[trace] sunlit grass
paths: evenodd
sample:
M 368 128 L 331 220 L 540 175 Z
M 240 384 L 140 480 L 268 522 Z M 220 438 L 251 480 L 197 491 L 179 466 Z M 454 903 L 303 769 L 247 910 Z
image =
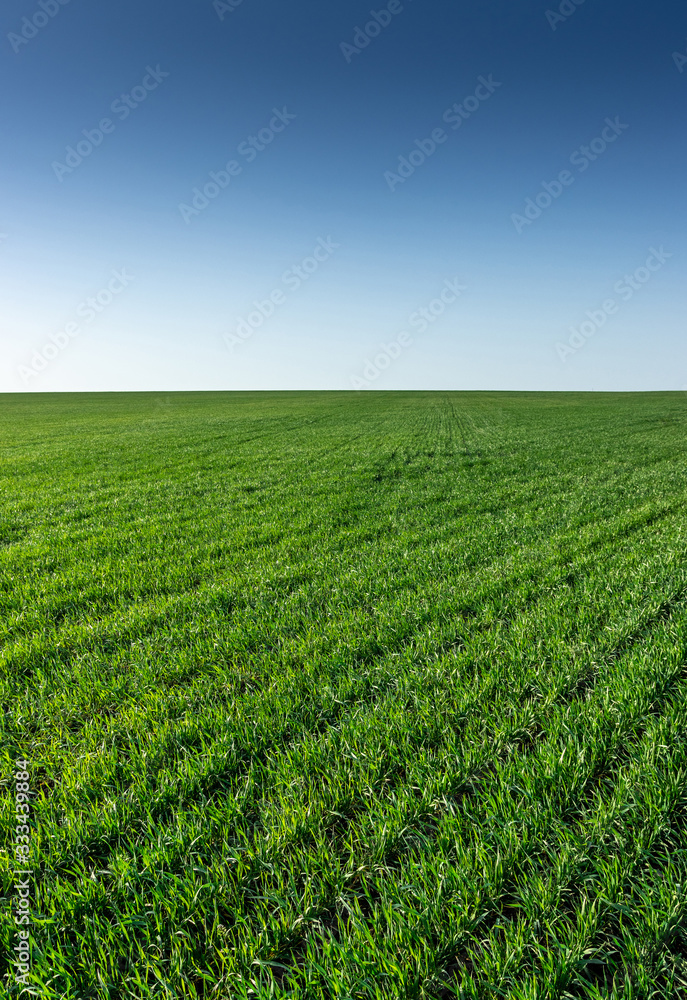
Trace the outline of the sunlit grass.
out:
M 9 779 L 17 756 L 31 759 L 34 809 L 33 979 L 37 995 L 55 1000 L 183 997 L 390 1000 L 394 998 L 638 998 L 687 996 L 687 532 L 687 410 L 683 395 L 366 393 L 7 396 L 0 400 L 0 532 L 2 776 Z M 12 783 L 2 790 L 4 844 L 0 971 L 11 994 Z

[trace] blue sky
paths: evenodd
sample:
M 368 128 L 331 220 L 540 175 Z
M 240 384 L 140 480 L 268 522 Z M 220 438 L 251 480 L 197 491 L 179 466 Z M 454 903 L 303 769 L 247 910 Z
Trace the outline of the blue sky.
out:
M 616 0 L 487 0 L 469 5 L 436 0 L 393 0 L 389 3 L 251 0 L 88 4 L 83 0 L 6 0 L 1 17 L 3 138 L 0 244 L 2 296 L 0 391 L 235 389 L 679 389 L 687 386 L 685 311 L 687 8 L 674 0 L 638 3 Z

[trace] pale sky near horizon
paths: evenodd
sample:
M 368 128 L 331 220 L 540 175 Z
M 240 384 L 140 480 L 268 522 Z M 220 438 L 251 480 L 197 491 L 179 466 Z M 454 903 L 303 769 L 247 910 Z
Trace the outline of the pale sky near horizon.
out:
M 685 321 L 685 106 L 687 102 L 687 7 L 672 0 L 654 2 L 495 0 L 459 6 L 443 0 L 280 4 L 273 0 L 207 0 L 87 5 L 79 0 L 8 0 L 0 16 L 4 115 L 3 204 L 0 219 L 2 298 L 0 391 L 291 389 L 520 389 L 639 390 L 687 388 Z

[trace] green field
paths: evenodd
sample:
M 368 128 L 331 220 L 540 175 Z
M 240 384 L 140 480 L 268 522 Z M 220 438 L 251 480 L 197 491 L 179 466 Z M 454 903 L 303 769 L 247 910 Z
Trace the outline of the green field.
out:
M 196 997 L 373 1000 L 404 998 L 687 998 L 687 400 L 683 394 L 416 393 L 21 395 L 0 397 L 0 517 L 3 889 L 0 996 L 18 993 L 9 959 L 14 943 L 14 761 L 29 759 L 32 800 L 32 981 L 36 996 L 53 1000 Z

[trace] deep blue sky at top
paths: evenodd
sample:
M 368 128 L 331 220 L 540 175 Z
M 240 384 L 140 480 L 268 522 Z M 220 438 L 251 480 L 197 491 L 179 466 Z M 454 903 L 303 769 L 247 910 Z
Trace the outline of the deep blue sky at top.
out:
M 545 0 L 487 0 L 462 4 L 436 0 L 401 0 L 402 9 L 358 54 L 340 49 L 388 3 L 244 0 L 231 11 L 218 11 L 212 0 L 121 0 L 116 5 L 69 0 L 23 44 L 13 40 L 41 9 L 39 0 L 7 0 L 0 17 L 3 120 L 2 188 L 2 390 L 174 388 L 346 388 L 359 376 L 372 388 L 680 388 L 687 383 L 684 274 L 687 65 L 687 7 L 676 0 L 564 0 L 565 16 L 550 24 L 559 4 Z M 437 128 L 446 130 L 447 140 L 392 191 L 384 176 Z M 185 219 L 180 208 L 233 158 L 242 170 L 202 211 Z M 236 149 L 273 119 L 275 108 L 296 117 L 251 163 Z M 475 92 L 480 76 L 501 84 L 455 131 L 442 118 L 447 109 Z M 566 168 L 574 179 L 530 224 L 516 224 L 513 218 Z M 627 126 L 585 170 L 570 164 L 570 155 L 602 134 L 607 117 Z M 298 289 L 284 281 L 285 272 L 311 254 L 319 239 L 340 245 Z M 114 129 L 71 172 L 54 167 L 103 119 L 111 119 Z M 168 74 L 123 121 L 112 109 L 113 102 L 142 84 L 150 66 Z M 113 270 L 123 267 L 133 278 L 91 321 L 81 303 L 107 286 Z M 456 278 L 465 291 L 425 328 L 409 321 Z M 238 348 L 231 334 L 272 292 L 281 292 L 274 312 Z M 633 294 L 613 292 L 616 283 L 643 266 L 653 247 L 670 255 Z M 72 321 L 80 332 L 42 366 L 34 356 Z M 573 333 L 611 297 L 619 307 L 585 339 Z M 390 362 L 374 363 L 404 331 L 412 338 Z

